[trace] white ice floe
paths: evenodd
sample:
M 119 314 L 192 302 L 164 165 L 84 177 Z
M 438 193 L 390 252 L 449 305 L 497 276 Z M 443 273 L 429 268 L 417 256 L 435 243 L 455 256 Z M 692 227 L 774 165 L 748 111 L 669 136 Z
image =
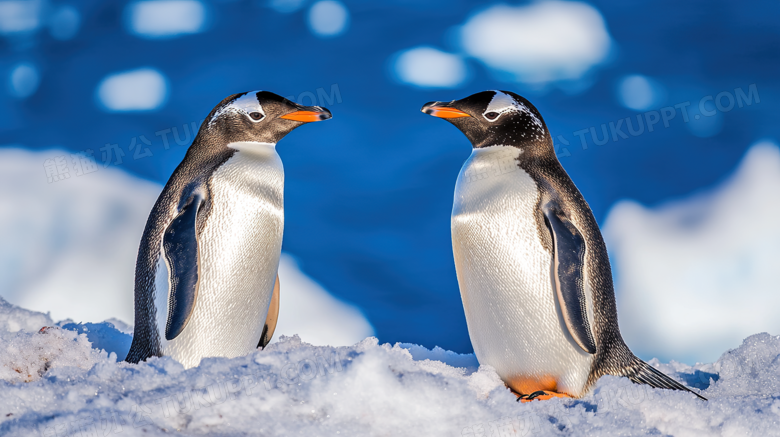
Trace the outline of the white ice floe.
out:
M 126 24 L 130 33 L 143 38 L 169 38 L 183 35 L 199 33 L 205 29 L 207 14 L 206 8 L 202 2 L 197 0 L 142 0 L 128 4 L 126 8 Z
M 151 68 L 139 68 L 139 69 L 111 74 L 104 78 L 98 86 L 97 93 L 98 100 L 104 109 L 114 112 L 129 111 L 143 111 L 157 109 L 165 103 L 168 93 L 168 86 L 166 78 L 158 70 Z
M 17 98 L 22 99 L 26 98 L 34 94 L 38 87 L 40 82 L 40 78 L 38 70 L 35 66 L 29 63 L 24 62 L 12 67 L 9 79 L 10 85 L 9 87 L 12 95 Z
M 402 82 L 424 88 L 452 88 L 460 86 L 467 79 L 467 68 L 462 58 L 458 55 L 447 53 L 431 47 L 422 46 L 409 49 L 398 55 L 394 63 L 395 76 Z
M 605 60 L 610 50 L 611 42 L 603 17 L 594 7 L 586 3 L 563 1 L 544 1 L 521 6 L 495 5 L 481 11 L 469 19 L 461 28 L 461 43 L 466 52 L 493 69 L 506 74 L 519 81 L 535 84 L 541 84 L 563 80 L 578 80 L 589 70 Z
M 44 5 L 43 0 L 4 0 L 0 2 L 0 34 L 11 34 L 31 32 L 35 31 L 40 27 L 41 21 L 41 16 Z
M 629 346 L 634 345 L 635 352 L 647 356 L 675 357 L 689 362 L 714 360 L 720 351 L 737 346 L 742 339 L 751 333 L 764 331 L 780 333 L 780 288 L 777 275 L 780 269 L 780 149 L 772 142 L 761 142 L 751 147 L 734 174 L 717 187 L 651 208 L 627 200 L 614 205 L 604 225 L 604 235 L 614 263 L 621 330 Z
M 640 111 L 646 110 L 652 107 L 659 107 L 662 103 L 664 95 L 664 91 L 660 84 L 652 79 L 642 75 L 632 74 L 624 77 L 619 81 L 618 88 L 618 97 L 622 105 L 628 108 Z
M 379 344 L 375 338 L 368 338 L 355 345 L 342 347 L 312 346 L 289 336 L 263 350 L 233 359 L 206 358 L 200 366 L 187 370 L 170 358 L 154 358 L 137 365 L 117 361 L 116 349 L 130 338 L 107 322 L 86 327 L 63 323 L 38 332 L 39 322 L 49 323 L 46 316 L 22 310 L 0 301 L 0 319 L 25 328 L 19 331 L 0 330 L 0 435 L 82 436 L 89 435 L 156 436 L 170 435 L 361 436 L 423 435 L 427 436 L 634 435 L 746 435 L 777 436 L 780 411 L 780 337 L 760 334 L 749 337 L 739 347 L 723 354 L 715 363 L 692 366 L 676 363 L 654 365 L 682 382 L 703 390 L 709 401 L 702 401 L 689 393 L 661 390 L 633 384 L 626 379 L 609 376 L 600 379 L 592 392 L 580 400 L 564 399 L 518 403 L 490 366 L 478 366 L 473 356 L 403 344 Z
M 345 5 L 339 1 L 329 0 L 323 0 L 315 3 L 310 9 L 308 15 L 308 23 L 311 30 L 315 35 L 322 37 L 331 37 L 339 35 L 345 31 L 349 23 L 349 12 Z

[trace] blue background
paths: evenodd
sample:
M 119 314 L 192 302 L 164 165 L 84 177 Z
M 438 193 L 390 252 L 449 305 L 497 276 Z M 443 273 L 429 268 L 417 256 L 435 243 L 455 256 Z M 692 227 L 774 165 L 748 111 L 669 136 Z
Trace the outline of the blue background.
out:
M 771 2 L 679 1 L 591 1 L 602 14 L 614 44 L 608 61 L 587 75 L 583 89 L 576 93 L 554 86 L 541 90 L 498 78 L 476 60 L 467 59 L 471 78 L 456 89 L 424 89 L 405 85 L 394 77 L 392 62 L 398 52 L 424 44 L 453 50 L 452 29 L 492 3 L 453 1 L 345 1 L 351 19 L 344 33 L 330 38 L 317 37 L 306 24 L 306 7 L 283 14 L 259 2 L 242 1 L 209 3 L 209 28 L 201 33 L 166 39 L 142 39 L 127 32 L 122 21 L 126 2 L 84 1 L 73 4 L 81 15 L 81 26 L 72 40 L 57 41 L 44 32 L 0 40 L 0 68 L 5 72 L 18 61 L 36 64 L 42 77 L 36 92 L 24 100 L 0 92 L 0 144 L 20 144 L 33 149 L 60 147 L 73 151 L 98 150 L 107 143 L 116 143 L 126 151 L 133 136 L 151 139 L 153 156 L 133 161 L 129 152 L 122 169 L 144 178 L 164 184 L 187 150 L 173 141 L 167 151 L 156 132 L 202 120 L 217 102 L 233 93 L 263 88 L 288 97 L 321 91 L 335 100 L 332 104 L 320 101 L 335 114 L 332 120 L 299 129 L 277 146 L 286 170 L 284 250 L 299 258 L 302 269 L 333 294 L 362 308 L 382 342 L 408 342 L 465 352 L 471 351 L 452 258 L 449 222 L 455 178 L 471 147 L 463 135 L 451 126 L 418 112 L 423 102 L 461 98 L 478 91 L 497 88 L 515 91 L 528 97 L 542 113 L 553 137 L 561 135 L 569 142 L 561 162 L 585 196 L 600 223 L 616 200 L 629 197 L 649 206 L 715 184 L 731 172 L 749 145 L 762 138 L 777 138 L 780 33 L 776 24 L 780 5 Z M 586 150 L 573 132 L 606 123 L 638 114 L 618 103 L 616 83 L 631 72 L 651 76 L 664 85 L 667 93 L 664 106 L 691 100 L 691 116 L 702 97 L 755 84 L 761 101 L 719 115 L 722 126 L 718 134 L 705 138 L 695 137 L 678 116 L 669 127 L 599 146 L 590 141 Z M 168 101 L 155 112 L 104 112 L 95 97 L 97 84 L 109 74 L 141 67 L 156 68 L 169 79 Z

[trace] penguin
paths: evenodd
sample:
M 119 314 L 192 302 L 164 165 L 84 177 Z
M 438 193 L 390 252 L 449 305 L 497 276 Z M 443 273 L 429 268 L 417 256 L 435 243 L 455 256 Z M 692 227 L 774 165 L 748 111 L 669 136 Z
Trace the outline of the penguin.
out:
M 556 397 L 580 398 L 588 393 L 599 378 L 606 374 L 628 377 L 631 381 L 657 388 L 687 391 L 704 398 L 636 357 L 625 344 L 619 331 L 611 270 L 606 248 L 596 221 L 587 203 L 557 159 L 550 134 L 538 110 L 526 99 L 512 92 L 494 90 L 477 93 L 460 100 L 426 103 L 421 112 L 447 120 L 463 132 L 473 147 L 457 178 L 451 220 L 452 244 L 457 277 L 472 345 L 479 362 L 491 365 L 510 389 L 523 401 Z
M 139 247 L 135 276 L 135 330 L 127 361 L 135 364 L 152 356 L 170 356 L 187 368 L 197 366 L 203 357 L 237 357 L 266 346 L 272 337 L 278 316 L 279 300 L 278 268 L 281 252 L 284 221 L 283 195 L 284 175 L 281 159 L 276 151 L 276 144 L 291 131 L 304 124 L 332 118 L 329 110 L 318 106 L 302 106 L 269 91 L 255 91 L 230 95 L 217 105 L 203 122 L 196 137 L 179 166 L 175 169 L 150 213 Z

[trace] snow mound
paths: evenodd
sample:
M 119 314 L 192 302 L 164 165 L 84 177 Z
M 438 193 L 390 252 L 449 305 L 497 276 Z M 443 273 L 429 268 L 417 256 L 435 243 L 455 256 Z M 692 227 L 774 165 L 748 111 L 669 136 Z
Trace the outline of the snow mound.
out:
M 633 384 L 625 378 L 603 377 L 592 392 L 581 400 L 560 399 L 519 404 L 489 366 L 478 366 L 473 355 L 462 355 L 436 348 L 430 351 L 419 346 L 379 344 L 372 336 L 350 347 L 311 346 L 297 336 L 284 337 L 264 350 L 240 358 L 205 358 L 199 367 L 186 370 L 171 358 L 154 358 L 137 365 L 117 361 L 116 354 L 92 349 L 87 335 L 102 330 L 105 337 L 115 337 L 120 331 L 109 325 L 86 327 L 85 335 L 70 330 L 68 324 L 42 331 L 0 331 L 0 435 L 78 436 L 120 434 L 130 436 L 154 436 L 181 433 L 188 435 L 338 436 L 423 435 L 429 436 L 590 435 L 780 435 L 776 425 L 780 411 L 780 337 L 760 333 L 746 339 L 739 348 L 727 352 L 716 363 L 691 366 L 674 362 L 654 365 L 686 384 L 699 388 L 711 401 L 704 402 L 687 393 L 661 390 Z M 37 321 L 48 317 L 0 302 L 0 320 L 15 320 L 17 325 L 37 328 Z
M 84 334 L 92 346 L 92 348 L 104 350 L 109 353 L 113 353 L 117 355 L 117 360 L 124 360 L 130 348 L 132 341 L 132 331 L 128 332 L 118 329 L 116 323 L 121 327 L 123 323 L 118 321 L 114 322 L 106 321 L 108 322 L 78 324 L 70 322 L 60 322 L 58 325 L 67 330 L 72 330 L 79 334 Z
M 733 175 L 717 188 L 649 209 L 633 201 L 622 201 L 615 205 L 608 215 L 603 231 L 614 263 L 620 319 L 632 321 L 620 327 L 628 345 L 642 345 L 633 352 L 646 356 L 670 355 L 689 362 L 710 361 L 716 358 L 712 351 L 722 351 L 735 346 L 749 334 L 762 331 L 780 333 L 780 319 L 776 316 L 780 303 L 776 274 L 780 269 L 780 228 L 776 225 L 780 210 L 780 149 L 774 143 L 762 142 L 751 147 Z M 657 323 L 656 314 L 664 314 L 664 323 Z
M 54 324 L 48 314 L 44 314 L 37 312 L 24 309 L 10 304 L 0 296 L 0 332 L 16 332 L 21 330 L 30 331 L 35 331 L 44 326 L 48 326 Z
M 105 358 L 106 354 L 97 350 L 91 349 L 90 344 L 85 335 L 56 327 L 43 327 L 38 332 L 20 331 L 12 333 L 0 333 L 0 380 L 12 383 L 37 381 L 45 374 L 53 376 L 58 368 L 79 368 L 85 370 L 92 368 L 95 364 Z
M 78 321 L 97 322 L 114 317 L 129 322 L 133 322 L 133 291 L 135 259 L 146 219 L 161 189 L 160 185 L 131 176 L 114 166 L 104 167 L 100 164 L 101 152 L 96 147 L 93 151 L 98 162 L 91 172 L 79 165 L 79 158 L 61 149 L 33 152 L 21 149 L 3 148 L 0 152 L 0 241 L 4 242 L 0 247 L 0 295 L 12 304 L 42 312 L 50 312 L 55 321 L 69 317 Z M 67 178 L 47 180 L 46 162 L 59 160 L 62 165 L 61 177 L 67 174 Z

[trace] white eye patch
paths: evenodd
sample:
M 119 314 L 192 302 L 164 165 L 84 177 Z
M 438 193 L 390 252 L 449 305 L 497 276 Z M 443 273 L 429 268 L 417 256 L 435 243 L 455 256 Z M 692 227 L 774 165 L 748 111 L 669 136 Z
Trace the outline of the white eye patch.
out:
M 508 112 L 522 112 L 530 115 L 531 119 L 536 126 L 541 129 L 542 127 L 542 123 L 525 104 L 516 100 L 511 96 L 505 93 L 496 90 L 493 98 L 482 115 L 488 121 L 492 123 L 499 119 L 504 114 Z
M 258 122 L 264 119 L 266 115 L 261 105 L 257 99 L 256 95 L 258 91 L 253 91 L 239 98 L 217 110 L 209 123 L 209 126 L 218 118 L 224 114 L 232 112 L 242 114 L 254 122 Z M 258 118 L 255 118 L 249 114 L 258 113 L 262 115 Z

